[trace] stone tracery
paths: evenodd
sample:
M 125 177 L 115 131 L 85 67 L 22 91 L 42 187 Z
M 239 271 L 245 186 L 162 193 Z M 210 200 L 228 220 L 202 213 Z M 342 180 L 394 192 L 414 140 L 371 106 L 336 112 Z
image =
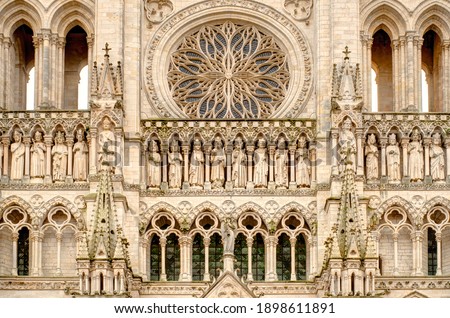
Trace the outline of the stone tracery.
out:
M 289 75 L 287 57 L 272 37 L 264 34 L 255 27 L 236 24 L 230 21 L 217 25 L 207 25 L 192 35 L 185 37 L 182 43 L 173 54 L 168 76 L 170 86 L 174 100 L 186 115 L 192 118 L 266 118 L 275 112 L 285 97 L 289 82 Z

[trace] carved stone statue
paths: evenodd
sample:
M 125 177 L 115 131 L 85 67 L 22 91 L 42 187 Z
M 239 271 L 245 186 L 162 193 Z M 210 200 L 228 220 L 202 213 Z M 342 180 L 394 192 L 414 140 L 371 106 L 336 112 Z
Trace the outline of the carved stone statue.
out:
M 151 140 L 149 147 L 148 170 L 148 187 L 153 188 L 159 188 L 161 183 L 161 155 L 159 152 L 159 148 L 156 140 Z
M 169 189 L 180 189 L 182 184 L 182 168 L 183 158 L 180 152 L 180 148 L 177 141 L 175 140 L 171 142 L 170 151 L 168 154 L 169 172 Z
M 400 149 L 396 139 L 396 135 L 392 133 L 389 135 L 388 142 L 389 143 L 386 149 L 386 156 L 387 170 L 388 180 L 391 182 L 399 182 L 401 178 L 400 171 Z
M 198 138 L 194 142 L 193 149 L 190 162 L 189 177 L 189 182 L 191 187 L 198 188 L 202 188 L 204 183 L 204 155 L 201 149 L 201 142 Z
M 40 131 L 36 131 L 34 135 L 33 142 L 30 148 L 31 157 L 30 160 L 30 177 L 34 179 L 44 179 L 45 175 L 46 162 L 45 161 L 46 147 L 43 141 L 43 136 Z
M 107 169 L 116 165 L 116 158 L 115 160 L 116 152 L 115 136 L 111 127 L 111 123 L 110 118 L 106 117 L 103 121 L 103 131 L 99 135 L 98 142 L 99 146 L 98 153 L 99 170 Z
M 266 141 L 262 138 L 257 141 L 257 148 L 254 153 L 254 160 L 255 164 L 254 171 L 254 188 L 267 188 L 268 164 L 268 157 L 266 145 Z
M 278 143 L 277 149 L 275 152 L 275 182 L 276 186 L 280 188 L 284 188 L 288 186 L 288 160 L 289 158 L 288 151 L 286 148 L 286 142 L 284 138 L 280 136 Z
M 347 166 L 351 166 L 352 170 L 356 172 L 356 155 L 357 151 L 356 138 L 351 130 L 352 126 L 352 122 L 350 118 L 347 117 L 342 124 L 342 128 L 339 134 L 339 143 L 340 165 L 340 171 L 343 172 Z
M 441 133 L 435 133 L 432 137 L 432 143 L 430 146 L 430 154 L 429 152 L 430 160 L 430 171 L 433 181 L 441 181 L 445 179 L 445 162 L 444 151 L 442 147 Z
M 423 171 L 424 167 L 423 152 L 423 147 L 420 133 L 418 129 L 414 129 L 411 136 L 412 141 L 408 144 L 409 164 L 409 175 L 411 181 L 415 182 L 423 180 Z
M 87 181 L 88 157 L 88 146 L 85 140 L 84 133 L 83 129 L 77 129 L 77 141 L 73 147 L 73 179 L 76 181 Z
M 297 186 L 302 187 L 309 187 L 311 182 L 310 181 L 310 167 L 309 152 L 307 148 L 306 136 L 300 136 L 295 154 L 296 166 L 296 180 Z
M 237 227 L 236 223 L 233 219 L 228 217 L 222 222 L 221 227 L 221 232 L 223 244 L 223 248 L 224 254 L 234 254 L 235 232 Z
M 24 164 L 25 146 L 22 141 L 22 132 L 18 129 L 16 129 L 13 134 L 14 143 L 11 144 L 11 180 L 21 180 L 23 176 L 24 172 Z
M 234 149 L 232 155 L 232 176 L 233 184 L 234 188 L 245 188 L 247 181 L 247 158 L 245 152 L 243 148 L 243 142 L 241 138 L 237 137 L 234 143 Z
M 222 188 L 224 184 L 225 178 L 225 170 L 226 158 L 223 146 L 222 140 L 218 137 L 214 141 L 214 147 L 211 152 L 211 185 L 213 189 Z
M 53 180 L 59 182 L 64 182 L 66 177 L 67 171 L 67 165 L 68 147 L 64 144 L 65 140 L 64 133 L 60 131 L 58 131 L 55 136 L 55 144 L 52 148 L 52 152 L 51 152 L 53 160 L 52 162 Z
M 367 142 L 365 149 L 366 159 L 366 178 L 368 181 L 372 180 L 376 180 L 379 178 L 378 161 L 378 157 L 379 153 L 378 148 L 376 144 L 376 138 L 374 134 L 370 134 L 368 137 Z

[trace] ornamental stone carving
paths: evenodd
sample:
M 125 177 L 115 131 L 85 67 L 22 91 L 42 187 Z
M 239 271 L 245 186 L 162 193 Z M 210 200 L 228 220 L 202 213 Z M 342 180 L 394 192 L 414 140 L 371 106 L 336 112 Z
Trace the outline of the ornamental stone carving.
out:
M 204 161 L 205 161 L 203 152 L 201 149 L 201 142 L 199 139 L 195 139 L 193 146 L 193 149 L 190 162 L 189 175 L 189 183 L 191 187 L 200 189 L 203 188 L 204 182 Z
M 312 9 L 313 4 L 313 0 L 285 0 L 284 5 L 285 10 L 295 19 L 300 21 L 302 20 L 306 20 L 310 17 Z
M 43 141 L 43 136 L 41 131 L 36 131 L 34 135 L 33 142 L 30 149 L 31 156 L 30 163 L 30 176 L 32 181 L 36 180 L 37 182 L 42 181 L 45 176 L 46 150 L 46 147 Z
M 296 167 L 296 182 L 299 187 L 309 187 L 311 182 L 310 183 L 311 163 L 309 157 L 309 151 L 307 148 L 307 142 L 305 136 L 301 136 L 299 139 L 297 148 L 295 153 Z
M 64 182 L 67 174 L 67 166 L 68 148 L 65 142 L 65 137 L 63 132 L 58 131 L 55 136 L 55 144 L 52 148 L 51 154 L 53 159 L 52 162 L 52 169 L 53 181 L 58 182 Z
M 13 135 L 13 141 L 14 141 L 11 145 L 11 180 L 21 180 L 24 174 L 25 150 L 25 146 L 22 140 L 22 133 L 19 129 L 15 129 Z
M 173 12 L 173 5 L 171 1 L 169 0 L 146 0 L 144 5 L 146 13 L 146 16 L 149 21 L 156 24 L 162 22 L 167 16 Z
M 78 129 L 76 134 L 77 138 L 77 142 L 73 145 L 73 155 L 74 159 L 73 166 L 73 177 L 74 181 L 79 182 L 87 180 L 88 158 L 88 146 L 85 140 L 84 131 L 83 129 Z
M 212 24 L 204 26 L 198 31 L 184 38 L 183 42 L 172 55 L 168 79 L 173 98 L 182 111 L 191 118 L 266 118 L 276 111 L 285 97 L 289 82 L 289 74 L 286 54 L 281 49 L 273 37 L 265 34 L 254 26 L 237 24 L 229 21 L 221 24 Z
M 169 189 L 180 189 L 182 184 L 182 170 L 183 158 L 180 152 L 179 144 L 177 140 L 173 140 L 170 146 L 170 151 L 168 155 L 169 173 Z
M 430 160 L 430 170 L 431 176 L 433 181 L 441 181 L 445 180 L 445 162 L 444 151 L 442 147 L 441 133 L 435 133 L 432 137 L 432 143 L 430 146 L 430 154 L 429 152 Z
M 378 152 L 379 154 L 378 148 L 376 144 L 376 138 L 374 134 L 370 134 L 367 139 L 367 144 L 365 148 L 366 162 L 366 177 L 367 181 L 377 180 L 379 178 L 378 163 Z
M 400 169 L 400 148 L 399 148 L 396 135 L 392 133 L 389 136 L 388 146 L 386 148 L 387 173 L 389 182 L 397 183 L 401 180 Z
M 423 148 L 422 141 L 420 133 L 418 129 L 414 129 L 411 135 L 411 140 L 407 146 L 408 150 L 409 160 L 408 164 L 409 170 L 409 177 L 412 182 L 422 181 L 424 176 Z

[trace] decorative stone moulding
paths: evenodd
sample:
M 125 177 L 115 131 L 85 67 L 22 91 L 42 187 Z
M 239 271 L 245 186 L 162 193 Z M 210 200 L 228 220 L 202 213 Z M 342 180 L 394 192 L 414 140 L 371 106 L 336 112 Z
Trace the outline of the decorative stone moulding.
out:
M 203 118 L 291 118 L 299 116 L 309 100 L 313 79 L 313 64 L 311 50 L 304 34 L 283 14 L 263 4 L 252 1 L 213 0 L 203 2 L 190 6 L 162 22 L 147 46 L 144 61 L 145 71 L 144 75 L 145 90 L 152 110 L 143 110 L 143 118 L 157 117 L 198 119 Z M 216 94 L 220 87 L 228 88 L 224 94 Z M 288 69 L 288 65 L 295 66 Z
M 173 5 L 171 1 L 169 0 L 146 0 L 144 5 L 146 13 L 146 16 L 150 23 L 150 25 L 155 24 L 161 23 L 165 18 L 173 12 Z
M 311 15 L 313 3 L 313 0 L 285 0 L 284 5 L 285 10 L 295 19 L 299 21 L 303 21 L 309 19 Z

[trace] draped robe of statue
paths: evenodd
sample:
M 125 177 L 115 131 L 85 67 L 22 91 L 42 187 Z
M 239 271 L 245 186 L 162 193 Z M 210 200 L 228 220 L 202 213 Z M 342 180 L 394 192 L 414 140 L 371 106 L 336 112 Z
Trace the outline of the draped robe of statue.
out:
M 159 188 L 161 184 L 161 155 L 159 152 L 158 146 L 157 146 L 156 142 L 152 142 L 155 143 L 151 146 L 151 150 L 149 154 L 148 167 L 148 186 L 151 188 Z
M 375 142 L 374 137 L 369 136 L 368 142 L 365 148 L 366 160 L 366 179 L 369 180 L 374 180 L 378 179 L 379 175 L 378 166 L 378 152 L 379 154 L 378 147 L 374 144 Z
M 387 168 L 388 180 L 396 182 L 396 181 L 400 181 L 400 149 L 396 141 L 394 140 L 389 142 L 391 143 L 386 147 L 386 160 Z
M 307 148 L 301 147 L 303 148 L 298 148 L 296 151 L 296 182 L 297 186 L 302 187 L 306 187 L 310 186 L 310 162 L 308 154 L 309 153 Z
M 42 137 L 40 133 L 36 132 L 33 144 L 31 145 L 30 150 L 31 155 L 30 162 L 30 178 L 44 178 L 45 174 L 45 163 L 46 146 L 42 141 Z
M 56 137 L 55 140 L 56 144 L 52 148 L 53 164 L 52 168 L 53 174 L 53 180 L 55 181 L 64 182 L 66 177 L 67 171 L 67 165 L 68 147 L 63 142 L 62 137 Z
M 219 188 L 223 187 L 225 179 L 225 170 L 226 158 L 224 150 L 221 141 L 216 141 L 216 146 L 212 149 L 211 154 L 211 182 L 212 188 Z
M 245 188 L 247 181 L 247 158 L 244 149 L 242 149 L 242 145 L 238 145 L 233 151 L 232 156 L 232 176 L 233 184 L 234 188 Z
M 423 159 L 423 150 L 422 141 L 414 140 L 408 144 L 409 162 L 409 174 L 411 181 L 418 181 L 423 179 L 424 160 Z
M 255 164 L 254 169 L 254 176 L 253 180 L 255 188 L 266 188 L 268 183 L 268 157 L 267 150 L 266 148 L 261 146 L 262 147 L 257 148 L 254 153 L 254 160 Z
M 178 151 L 178 147 L 176 148 L 172 148 L 172 152 L 169 152 L 168 156 L 169 170 L 169 188 L 174 189 L 180 189 L 182 184 L 182 165 L 183 159 L 182 154 Z
M 73 179 L 76 181 L 87 181 L 88 157 L 88 146 L 82 135 L 78 134 L 78 141 L 74 144 L 73 149 Z
M 202 151 L 200 146 L 194 146 L 194 149 L 191 156 L 189 174 L 189 182 L 191 186 L 198 187 L 203 187 L 204 183 L 204 155 Z
M 441 146 L 440 144 L 440 140 L 437 141 L 430 145 L 430 154 L 429 152 L 430 160 L 430 173 L 432 177 L 432 180 L 438 181 L 440 180 L 444 180 L 445 178 L 445 162 L 444 151 Z
M 288 154 L 288 150 L 284 149 L 277 149 L 275 152 L 275 183 L 277 187 L 287 187 L 288 185 Z
M 339 141 L 340 149 L 339 147 L 340 161 L 340 170 L 342 173 L 345 169 L 346 165 L 351 163 L 352 170 L 356 172 L 356 156 L 357 150 L 356 139 L 351 129 L 351 122 L 348 118 L 344 123 L 340 132 L 339 137 Z
M 11 177 L 10 175 L 11 180 L 21 180 L 24 174 L 24 164 L 25 146 L 22 142 L 22 138 L 21 133 L 15 131 L 14 136 L 15 142 L 11 144 Z

